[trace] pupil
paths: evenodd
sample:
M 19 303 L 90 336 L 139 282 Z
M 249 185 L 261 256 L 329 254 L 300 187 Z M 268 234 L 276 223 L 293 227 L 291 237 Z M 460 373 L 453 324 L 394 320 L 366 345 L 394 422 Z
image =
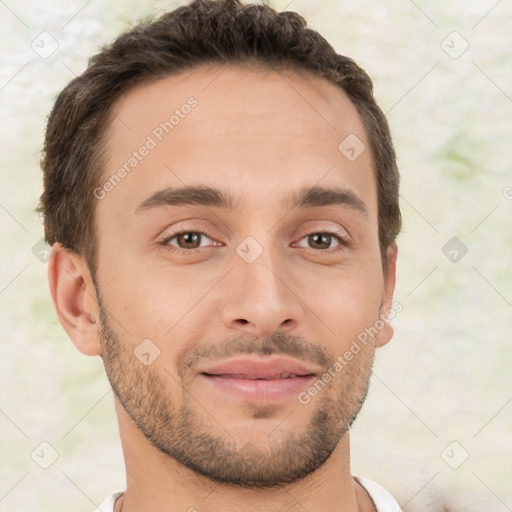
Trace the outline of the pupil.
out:
M 324 245 L 329 246 L 330 234 L 325 234 L 320 233 L 309 236 L 311 240 L 312 239 L 315 245 L 319 246 L 323 244 Z M 183 242 L 188 245 L 193 244 L 199 240 L 199 233 L 188 232 L 181 235 Z
M 182 236 L 185 242 L 185 244 L 190 244 L 198 241 L 199 237 L 197 233 L 193 233 L 189 232 L 190 233 L 184 233 Z
M 329 239 L 330 235 L 326 234 L 322 234 L 320 233 L 312 236 L 313 239 L 315 244 L 317 245 L 321 245 L 323 243 L 327 245 L 328 248 L 329 244 Z

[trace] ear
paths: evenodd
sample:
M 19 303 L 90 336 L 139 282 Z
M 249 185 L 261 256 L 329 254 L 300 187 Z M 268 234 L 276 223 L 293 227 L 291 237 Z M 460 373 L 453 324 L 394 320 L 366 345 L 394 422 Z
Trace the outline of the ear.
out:
M 393 328 L 385 319 L 391 317 L 390 312 L 397 314 L 393 308 L 393 298 L 396 280 L 396 265 L 398 250 L 396 243 L 387 248 L 387 263 L 384 275 L 384 285 L 383 296 L 380 308 L 380 319 L 384 321 L 384 327 L 380 330 L 376 337 L 376 346 L 380 347 L 389 342 L 393 336 L 394 332 Z
M 57 242 L 52 248 L 48 265 L 48 277 L 51 295 L 60 323 L 79 351 L 87 355 L 100 355 L 101 351 L 99 337 L 99 309 L 95 289 L 88 266 L 83 257 L 70 252 Z

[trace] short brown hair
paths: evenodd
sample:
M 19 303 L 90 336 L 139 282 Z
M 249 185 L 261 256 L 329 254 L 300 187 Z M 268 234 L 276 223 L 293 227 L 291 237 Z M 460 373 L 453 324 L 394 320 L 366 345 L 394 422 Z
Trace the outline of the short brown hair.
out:
M 124 93 L 137 84 L 187 70 L 204 63 L 235 64 L 254 64 L 306 73 L 325 78 L 343 89 L 357 109 L 367 131 L 375 169 L 378 197 L 379 240 L 383 264 L 386 260 L 386 250 L 395 240 L 401 228 L 401 216 L 399 208 L 399 176 L 393 144 L 386 118 L 374 99 L 371 78 L 350 58 L 337 54 L 332 46 L 317 32 L 307 27 L 306 20 L 294 12 L 278 12 L 266 5 L 244 5 L 238 0 L 196 0 L 154 20 L 142 22 L 121 36 L 90 59 L 87 69 L 65 87 L 59 95 L 49 117 L 41 165 L 44 176 L 44 188 L 37 211 L 44 216 L 45 239 L 51 245 L 59 241 L 66 249 L 84 256 L 92 272 L 96 269 L 95 198 L 92 191 L 100 184 L 103 173 L 103 137 L 112 105 Z

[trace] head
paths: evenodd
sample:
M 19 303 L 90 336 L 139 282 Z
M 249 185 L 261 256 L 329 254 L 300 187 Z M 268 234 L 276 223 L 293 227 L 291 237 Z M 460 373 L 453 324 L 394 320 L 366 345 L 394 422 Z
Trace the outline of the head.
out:
M 328 459 L 353 422 L 366 396 L 375 349 L 391 339 L 392 328 L 382 320 L 391 308 L 395 277 L 396 238 L 400 229 L 396 159 L 386 119 L 373 98 L 371 78 L 351 59 L 340 55 L 296 13 L 279 13 L 264 5 L 241 5 L 237 0 L 200 0 L 131 29 L 91 59 L 88 69 L 61 92 L 49 117 L 43 158 L 44 190 L 38 210 L 44 215 L 46 241 L 55 247 L 49 267 L 51 292 L 61 323 L 82 353 L 101 356 L 125 421 L 134 423 L 141 437 L 166 456 L 211 479 L 236 485 L 269 487 L 293 481 L 314 471 Z M 251 400 L 220 389 L 206 371 L 216 364 L 243 355 L 264 359 L 283 355 L 303 363 L 311 371 L 307 381 L 312 387 L 279 399 Z M 362 341 L 361 335 L 380 321 L 383 325 Z

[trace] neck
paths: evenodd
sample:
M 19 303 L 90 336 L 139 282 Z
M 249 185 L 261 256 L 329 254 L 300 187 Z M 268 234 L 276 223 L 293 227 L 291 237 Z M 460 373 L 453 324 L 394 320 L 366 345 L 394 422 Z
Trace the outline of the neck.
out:
M 223 483 L 217 483 L 185 467 L 170 457 L 162 453 L 152 446 L 124 413 L 121 407 L 117 407 L 122 444 L 126 467 L 127 488 L 124 494 L 116 501 L 115 512 L 149 512 L 155 510 L 166 512 L 184 511 L 195 512 L 201 511 L 216 512 L 235 510 L 239 512 L 252 512 L 256 510 L 264 510 L 268 512 L 276 512 L 284 510 L 313 510 L 317 512 L 375 512 L 373 502 L 363 488 L 355 482 L 350 472 L 349 443 L 349 434 L 344 435 L 331 456 L 325 464 L 309 475 L 298 481 L 273 489 L 250 489 Z

